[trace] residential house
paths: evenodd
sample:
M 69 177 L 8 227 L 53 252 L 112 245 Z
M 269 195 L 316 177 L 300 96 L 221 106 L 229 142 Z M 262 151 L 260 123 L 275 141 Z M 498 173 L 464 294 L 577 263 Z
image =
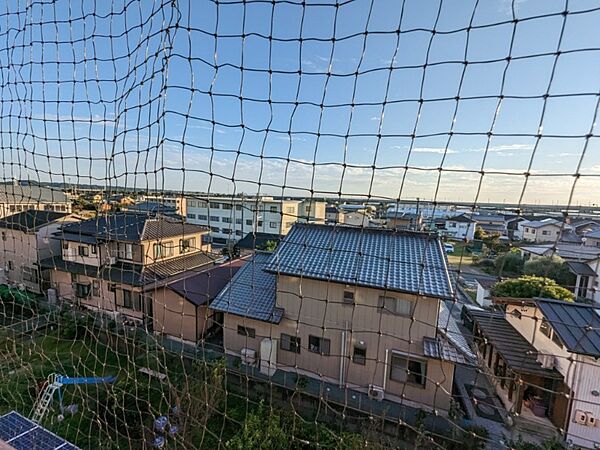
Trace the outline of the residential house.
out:
M 246 364 L 259 366 L 262 372 L 271 375 L 278 370 L 292 372 L 368 394 L 372 397 L 434 408 L 441 411 L 449 410 L 455 364 L 468 361 L 468 346 L 459 346 L 449 323 L 451 315 L 442 313 L 442 300 L 454 297 L 444 251 L 439 237 L 429 233 L 348 227 L 296 224 L 272 254 L 256 253 L 212 303 L 210 309 L 223 313 L 223 344 L 226 352 L 239 357 Z
M 582 241 L 584 245 L 593 247 L 600 248 L 600 228 L 596 228 L 589 231 L 583 235 L 583 237 Z
M 471 215 L 471 218 L 476 222 L 476 226 L 481 228 L 487 234 L 498 234 L 503 236 L 507 235 L 507 221 L 503 215 L 495 214 L 489 214 L 479 213 Z
M 491 287 L 499 280 L 491 278 L 478 278 L 475 280 L 476 288 L 476 302 L 479 306 L 484 307 L 488 307 L 492 305 L 491 298 Z
M 388 211 L 383 218 L 385 222 L 387 228 L 401 230 L 406 230 L 421 231 L 423 227 L 423 217 L 420 213 L 416 213 L 398 212 L 393 210 L 392 212 Z
M 41 186 L 33 185 L 23 185 L 16 182 L 13 184 L 0 184 L 0 218 L 20 212 L 31 210 L 36 210 L 53 211 L 69 213 L 72 211 L 71 206 L 71 202 L 65 193 L 59 190 Z
M 342 213 L 338 210 L 337 206 L 327 206 L 325 212 L 325 219 L 326 223 L 331 224 L 337 224 L 342 223 Z
M 597 425 L 600 414 L 600 406 L 598 381 L 600 377 L 600 309 L 596 306 L 546 299 L 536 299 L 522 302 L 507 299 L 504 319 L 533 349 L 530 355 L 521 355 L 522 360 L 529 359 L 545 372 L 537 377 L 517 377 L 515 381 L 524 383 L 521 388 L 513 387 L 512 403 L 515 412 L 528 415 L 531 410 L 536 416 L 547 417 L 555 427 L 562 431 L 565 443 L 571 447 L 582 448 L 596 448 L 600 438 L 600 429 Z M 507 380 L 506 384 L 510 390 L 511 381 Z
M 234 248 L 238 250 L 240 255 L 245 255 L 253 253 L 257 250 L 268 250 L 271 246 L 276 247 L 284 236 L 278 234 L 262 233 L 258 233 L 249 233 L 242 239 L 235 244 Z
M 100 311 L 115 316 L 123 315 L 130 319 L 143 320 L 152 325 L 152 302 L 144 293 L 144 288 L 191 270 L 212 265 L 217 258 L 210 253 L 210 244 L 206 242 L 207 228 L 186 223 L 164 216 L 121 212 L 63 226 L 55 235 L 61 243 L 62 253 L 40 261 L 40 266 L 51 272 L 51 283 L 60 298 L 86 308 Z
M 444 234 L 454 239 L 470 241 L 474 239 L 476 224 L 476 222 L 466 214 L 463 214 L 445 219 Z
M 221 292 L 247 260 L 242 258 L 207 268 L 202 267 L 198 270 L 191 270 L 184 273 L 182 277 L 158 287 L 154 286 L 145 291 L 153 298 L 153 329 L 155 333 L 174 339 L 195 344 L 204 337 L 214 324 L 213 317 L 213 311 L 208 308 L 213 299 Z
M 523 222 L 519 224 L 522 230 L 521 236 L 524 241 L 537 243 L 556 242 L 560 237 L 561 231 L 565 226 L 568 227 L 557 220 L 552 218 L 549 218 L 541 220 Z
M 39 260 L 61 254 L 60 242 L 53 240 L 53 233 L 61 226 L 66 223 L 79 220 L 77 216 L 68 213 L 43 210 L 28 210 L 3 218 L 0 222 L 0 247 L 2 262 L 2 275 L 0 283 L 21 286 L 32 292 L 39 293 L 43 292 L 42 280 L 39 268 Z
M 186 199 L 187 209 L 187 222 L 202 225 L 210 228 L 210 236 L 213 243 L 218 244 L 228 244 L 237 242 L 249 233 L 264 233 L 286 235 L 295 222 L 325 222 L 325 203 L 312 200 L 298 200 L 280 199 L 264 196 L 259 197 L 209 196 L 191 196 Z
M 358 227 L 369 227 L 371 222 L 374 217 L 375 207 L 368 205 L 343 204 L 338 206 L 338 210 L 340 211 L 342 216 L 341 221 L 342 224 Z

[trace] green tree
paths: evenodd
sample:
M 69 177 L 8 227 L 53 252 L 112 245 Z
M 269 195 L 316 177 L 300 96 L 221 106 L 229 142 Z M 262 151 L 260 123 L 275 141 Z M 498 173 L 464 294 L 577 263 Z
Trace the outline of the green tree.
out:
M 541 257 L 526 262 L 523 269 L 523 274 L 541 277 L 546 277 L 554 280 L 559 284 L 563 286 L 575 286 L 575 276 L 569 269 L 567 264 L 560 257 Z
M 278 242 L 276 241 L 270 240 L 266 242 L 263 247 L 263 250 L 267 251 L 272 252 L 277 248 L 278 244 Z
M 545 277 L 529 276 L 525 275 L 517 279 L 510 279 L 499 282 L 494 285 L 491 290 L 491 295 L 497 297 L 508 297 L 525 298 L 542 297 L 569 301 L 573 301 L 574 297 L 573 293 L 557 284 L 554 280 Z
M 474 239 L 481 240 L 485 239 L 487 236 L 487 235 L 481 226 L 476 226 L 476 228 L 474 234 Z
M 257 411 L 249 414 L 246 419 L 240 432 L 237 434 L 226 443 L 227 448 L 239 450 L 251 449 L 266 450 L 276 450 L 289 448 L 291 443 L 288 430 L 284 429 L 280 415 L 265 410 L 264 406 L 261 402 Z
M 524 262 L 522 258 L 518 252 L 512 251 L 498 255 L 494 260 L 494 266 L 497 274 L 501 275 L 504 274 L 508 274 L 521 275 L 523 272 Z

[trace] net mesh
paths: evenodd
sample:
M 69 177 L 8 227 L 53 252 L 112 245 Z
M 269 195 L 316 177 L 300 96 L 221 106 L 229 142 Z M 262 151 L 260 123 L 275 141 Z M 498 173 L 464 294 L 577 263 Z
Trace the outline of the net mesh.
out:
M 63 438 L 81 448 L 460 448 L 555 448 L 597 445 L 599 324 L 595 303 L 600 302 L 599 136 L 596 124 L 600 100 L 600 3 L 593 1 L 540 1 L 256 0 L 71 1 L 15 0 L 0 7 L 0 135 L 2 183 L 0 191 L 0 299 L 0 438 L 17 448 L 62 448 L 52 440 Z M 18 441 L 29 430 L 16 424 L 12 410 L 55 433 Z

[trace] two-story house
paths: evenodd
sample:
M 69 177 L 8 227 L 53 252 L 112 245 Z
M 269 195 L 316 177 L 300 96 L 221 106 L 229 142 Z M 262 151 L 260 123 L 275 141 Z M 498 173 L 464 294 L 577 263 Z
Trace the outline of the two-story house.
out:
M 239 356 L 246 364 L 256 364 L 268 375 L 280 370 L 301 374 L 343 387 L 367 393 L 371 396 L 447 410 L 450 404 L 455 363 L 465 362 L 465 357 L 449 337 L 443 333 L 448 324 L 440 324 L 442 299 L 450 299 L 453 294 L 442 244 L 437 236 L 429 233 L 321 225 L 296 224 L 272 254 L 256 253 L 212 303 L 210 308 L 223 315 L 223 344 L 227 353 Z
M 210 245 L 204 241 L 209 231 L 203 227 L 182 222 L 166 216 L 129 213 L 123 212 L 99 216 L 93 219 L 63 226 L 54 236 L 61 242 L 61 254 L 40 261 L 40 265 L 51 272 L 52 285 L 61 299 L 73 302 L 83 307 L 100 311 L 114 316 L 121 314 L 133 319 L 147 319 L 151 324 L 152 312 L 152 302 L 149 296 L 144 295 L 144 287 L 190 270 L 212 265 L 216 258 L 210 252 Z
M 22 286 L 30 292 L 41 293 L 44 288 L 39 266 L 39 261 L 54 255 L 61 255 L 60 243 L 52 238 L 54 233 L 63 224 L 79 220 L 77 216 L 68 213 L 45 210 L 28 210 L 6 217 L 0 221 L 0 256 L 2 275 L 0 283 Z
M 465 213 L 457 216 L 452 217 L 445 220 L 444 234 L 454 239 L 465 240 L 470 241 L 474 239 L 475 234 L 476 222 L 467 215 Z
M 521 222 L 518 226 L 522 229 L 521 235 L 523 240 L 530 242 L 541 243 L 557 241 L 560 237 L 561 231 L 564 226 L 567 230 L 569 225 L 564 225 L 558 220 L 551 218 L 547 218 L 542 220 L 528 221 Z
M 504 346 L 516 338 L 524 339 L 531 348 L 530 352 L 517 355 L 516 348 L 512 359 L 519 358 L 521 367 L 531 367 L 537 362 L 538 376 L 522 375 L 513 380 L 513 372 L 506 370 L 497 373 L 505 377 L 505 389 L 512 390 L 511 403 L 516 411 L 526 418 L 532 411 L 535 416 L 546 417 L 562 433 L 566 444 L 578 448 L 596 448 L 600 438 L 600 362 L 600 309 L 596 306 L 539 298 L 522 301 L 507 299 L 496 299 L 506 304 L 504 319 L 516 335 L 504 336 Z M 483 328 L 490 327 L 488 318 Z M 508 394 L 501 394 L 507 401 Z M 493 344 L 493 336 L 487 336 Z

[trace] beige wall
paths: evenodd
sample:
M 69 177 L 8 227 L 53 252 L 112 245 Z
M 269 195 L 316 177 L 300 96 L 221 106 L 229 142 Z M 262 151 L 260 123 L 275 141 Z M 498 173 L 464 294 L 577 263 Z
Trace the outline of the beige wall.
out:
M 386 395 L 399 397 L 403 395 L 409 400 L 444 409 L 448 409 L 452 387 L 454 368 L 453 364 L 423 357 L 423 337 L 436 337 L 439 300 L 405 294 L 391 293 L 369 288 L 355 288 L 355 304 L 343 304 L 344 285 L 308 279 L 301 279 L 285 276 L 278 276 L 277 306 L 285 308 L 284 318 L 280 324 L 275 325 L 229 314 L 225 315 L 224 345 L 228 351 L 237 354 L 245 347 L 260 351 L 260 341 L 265 337 L 280 340 L 282 333 L 301 338 L 302 349 L 299 354 L 277 348 L 277 365 L 284 370 L 300 370 L 314 376 L 338 383 L 342 374 L 343 383 L 365 389 L 372 384 L 386 389 Z M 391 380 L 389 376 L 392 353 L 397 353 L 425 361 L 427 365 L 427 380 L 425 388 Z M 378 307 L 380 294 L 415 300 L 414 320 L 385 312 Z M 330 339 L 330 356 L 323 355 L 309 351 L 308 347 L 310 335 Z M 366 347 L 367 361 L 365 365 L 355 364 L 352 360 L 354 346 Z M 256 339 L 237 334 L 238 324 L 256 329 Z M 436 382 L 440 382 L 440 388 L 436 390 Z
M 39 284 L 24 279 L 24 270 L 37 270 L 37 265 L 38 260 L 37 251 L 37 238 L 35 234 L 31 233 L 25 233 L 21 231 L 9 229 L 0 229 L 2 236 L 0 239 L 0 256 L 2 263 L 1 269 L 5 279 L 0 281 L 8 283 L 23 284 L 30 290 L 39 293 Z
M 92 284 L 94 279 L 100 282 L 100 286 L 99 295 L 95 296 L 92 289 L 88 298 L 82 299 L 77 298 L 72 284 L 71 273 L 57 270 L 51 270 L 51 277 L 52 286 L 57 290 L 59 297 L 89 308 L 101 310 L 110 313 L 114 313 L 118 312 L 134 318 L 140 319 L 144 317 L 143 311 L 136 311 L 117 305 L 118 299 L 122 298 L 123 289 L 131 290 L 135 292 L 140 292 L 139 288 L 127 285 L 114 283 L 104 280 L 82 275 L 77 275 L 77 283 Z M 115 286 L 115 292 L 111 292 L 110 288 L 111 284 Z
M 554 224 L 550 224 L 537 228 L 531 228 L 524 224 L 523 227 L 522 239 L 524 240 L 538 243 L 555 241 L 560 235 L 560 227 Z M 549 234 L 544 234 L 545 231 Z
M 210 244 L 203 244 L 202 240 L 202 236 L 209 233 L 203 232 L 205 233 L 198 233 L 186 235 L 175 236 L 153 241 L 144 241 L 141 243 L 143 255 L 143 264 L 148 265 L 156 262 L 169 260 L 183 255 L 187 255 L 203 251 L 206 252 L 210 252 Z M 155 259 L 154 256 L 154 244 L 169 244 L 169 247 L 171 247 L 173 252 L 172 256 Z M 195 238 L 195 248 L 191 249 L 187 252 L 181 253 L 179 243 L 180 239 L 188 239 L 191 238 Z
M 206 306 L 196 306 L 168 288 L 163 287 L 156 290 L 151 293 L 153 300 L 153 311 L 154 331 L 161 334 L 166 334 L 185 341 L 196 342 L 212 324 L 212 318 L 208 315 L 213 313 L 207 309 Z

